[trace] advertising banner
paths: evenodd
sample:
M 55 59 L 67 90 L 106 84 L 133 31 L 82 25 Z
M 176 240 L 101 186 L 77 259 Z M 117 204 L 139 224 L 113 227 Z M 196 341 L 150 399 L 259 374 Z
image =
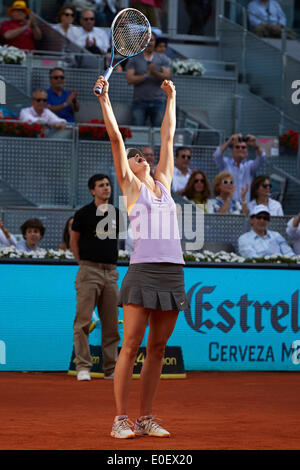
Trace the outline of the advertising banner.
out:
M 180 312 L 175 329 L 167 346 L 181 348 L 185 371 L 192 370 L 269 370 L 298 371 L 300 366 L 299 269 L 295 267 L 285 268 L 233 266 L 227 267 L 215 264 L 184 268 L 186 288 L 190 303 L 189 310 Z M 78 265 L 16 264 L 1 264 L 0 306 L 0 371 L 68 370 L 73 347 L 73 324 L 76 307 L 75 277 L 78 269 Z M 127 270 L 127 266 L 118 266 L 120 285 Z M 100 345 L 100 329 L 95 329 L 93 335 L 99 335 L 97 340 Z M 147 329 L 141 347 L 145 347 L 148 333 Z M 120 329 L 120 347 L 122 342 L 122 329 Z M 120 320 L 123 312 L 120 308 Z

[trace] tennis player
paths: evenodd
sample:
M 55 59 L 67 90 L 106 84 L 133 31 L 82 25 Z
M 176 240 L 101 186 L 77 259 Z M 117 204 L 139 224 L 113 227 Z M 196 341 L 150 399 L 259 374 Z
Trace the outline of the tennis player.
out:
M 166 80 L 162 83 L 161 87 L 167 95 L 167 100 L 165 112 L 161 127 L 161 145 L 160 158 L 152 178 L 149 165 L 138 149 L 131 149 L 127 152 L 111 105 L 108 93 L 109 84 L 101 75 L 95 84 L 94 92 L 98 98 L 101 106 L 104 120 L 111 144 L 117 179 L 123 194 L 125 206 L 128 212 L 134 237 L 134 251 L 131 256 L 130 265 L 120 290 L 119 305 L 123 307 L 123 342 L 115 369 L 114 382 L 114 392 L 116 407 L 116 414 L 111 433 L 114 438 L 132 438 L 137 435 L 146 435 L 160 437 L 170 437 L 170 433 L 162 427 L 152 414 L 153 402 L 158 388 L 166 344 L 174 329 L 179 311 L 185 309 L 188 303 L 184 288 L 183 259 L 176 214 L 176 206 L 170 194 L 174 163 L 173 148 L 173 140 L 176 124 L 176 91 L 172 81 Z M 140 377 L 141 385 L 140 416 L 133 425 L 127 415 L 127 403 L 134 365 L 138 350 L 144 336 L 147 324 L 149 328 L 145 360 L 143 364 Z M 103 88 L 102 94 L 98 96 L 95 92 L 96 87 Z

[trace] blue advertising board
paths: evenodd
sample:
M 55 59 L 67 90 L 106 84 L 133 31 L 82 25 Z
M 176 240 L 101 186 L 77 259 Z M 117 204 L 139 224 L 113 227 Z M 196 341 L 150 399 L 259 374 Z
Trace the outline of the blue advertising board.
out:
M 185 370 L 272 370 L 295 371 L 300 370 L 298 351 L 300 346 L 299 289 L 300 270 L 296 267 L 285 268 L 234 266 L 228 267 L 216 265 L 188 266 L 184 267 L 186 288 L 191 307 L 185 312 L 180 312 L 176 327 L 167 345 L 181 347 Z M 73 344 L 72 329 L 76 306 L 75 278 L 78 268 L 75 264 L 8 264 L 1 262 L 0 267 L 1 278 L 0 289 L 0 371 L 47 371 L 68 370 Z M 118 266 L 120 286 L 128 266 Z M 99 334 L 99 330 L 94 330 L 93 335 Z M 147 331 L 142 344 L 146 343 Z M 120 333 L 122 343 L 122 327 Z

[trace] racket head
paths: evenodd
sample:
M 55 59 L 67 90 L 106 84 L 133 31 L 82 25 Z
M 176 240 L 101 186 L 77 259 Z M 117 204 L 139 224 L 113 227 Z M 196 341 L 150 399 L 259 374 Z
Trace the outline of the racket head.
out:
M 142 52 L 147 46 L 151 37 L 151 27 L 149 22 L 145 15 L 138 10 L 131 8 L 127 8 L 120 11 L 115 17 L 112 23 L 111 28 L 112 45 L 117 52 L 124 57 L 132 57 Z

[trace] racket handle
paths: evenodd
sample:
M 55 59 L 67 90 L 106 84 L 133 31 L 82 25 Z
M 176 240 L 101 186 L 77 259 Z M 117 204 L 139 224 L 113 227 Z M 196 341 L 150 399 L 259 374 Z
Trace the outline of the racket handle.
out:
M 112 68 L 111 66 L 104 72 L 103 77 L 107 80 L 109 79 L 113 70 L 113 66 Z M 96 94 L 100 94 L 101 96 L 102 92 L 102 88 L 95 88 L 95 92 Z

